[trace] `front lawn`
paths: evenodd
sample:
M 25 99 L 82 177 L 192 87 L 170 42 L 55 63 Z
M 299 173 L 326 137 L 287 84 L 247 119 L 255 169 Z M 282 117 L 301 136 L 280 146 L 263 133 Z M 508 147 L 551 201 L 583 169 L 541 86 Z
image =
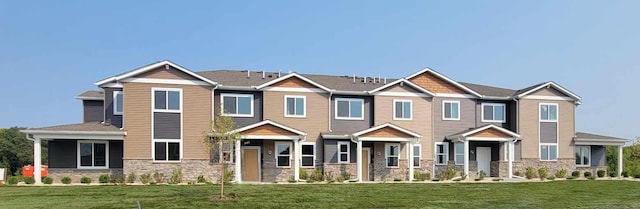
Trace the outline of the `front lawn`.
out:
M 219 185 L 166 185 L 144 186 L 11 186 L 0 187 L 0 208 L 135 208 L 138 200 L 143 208 L 209 208 L 213 207 L 224 208 L 636 208 L 640 207 L 640 182 L 636 181 L 575 181 L 534 182 L 522 183 L 448 183 L 426 184 L 422 183 L 406 184 L 397 183 L 343 184 L 300 184 L 292 185 L 287 183 L 263 185 L 228 185 L 225 190 L 239 196 L 239 200 L 217 203 L 210 202 L 208 197 L 218 193 Z

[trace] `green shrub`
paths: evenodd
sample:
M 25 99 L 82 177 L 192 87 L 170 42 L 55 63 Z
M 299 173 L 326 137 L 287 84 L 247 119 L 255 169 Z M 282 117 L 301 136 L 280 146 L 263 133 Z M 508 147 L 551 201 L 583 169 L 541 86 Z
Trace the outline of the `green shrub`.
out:
M 585 178 L 588 178 L 592 176 L 592 173 L 588 171 L 585 171 L 587 172 L 583 172 L 585 173 L 583 174 Z
M 326 172 L 325 171 L 324 176 L 325 181 L 330 182 L 334 182 L 334 180 L 333 173 L 331 172 Z
M 127 178 L 126 183 L 130 183 L 130 184 L 135 182 L 137 178 L 135 173 L 133 172 L 131 173 L 127 176 Z
M 340 176 L 336 178 L 336 181 L 341 183 L 345 181 L 345 179 L 341 176 Z
M 597 176 L 600 178 L 604 177 L 606 173 L 606 171 L 604 170 L 597 170 Z
M 571 174 L 572 177 L 577 178 L 580 176 L 580 171 L 573 171 Z
M 177 184 L 182 183 L 183 174 L 182 173 L 182 169 L 180 168 L 174 168 L 172 173 L 171 182 L 172 183 Z
M 84 184 L 90 184 L 92 181 L 92 179 L 88 177 L 84 176 L 82 178 L 81 176 L 80 182 Z
M 199 175 L 197 178 L 197 183 L 205 183 L 206 181 L 205 177 L 203 175 Z
M 565 169 L 559 169 L 561 170 L 557 170 L 555 174 L 555 177 L 558 178 L 565 178 L 567 175 L 567 170 Z
M 618 177 L 618 173 L 616 172 L 610 172 L 609 175 L 611 177 Z
M 349 180 L 351 178 L 351 174 L 348 172 L 344 172 L 346 173 L 342 173 L 342 175 L 345 180 Z
M 547 177 L 547 180 L 555 180 L 556 177 L 554 176 L 551 176 Z
M 628 176 L 629 178 L 629 172 L 627 171 L 622 171 L 621 173 L 623 177 L 627 178 Z
M 142 184 L 146 184 L 150 183 L 151 180 L 151 176 L 148 174 L 143 174 L 141 175 L 140 176 L 140 180 Z
M 305 169 L 300 169 L 299 174 L 299 178 L 302 179 L 307 179 L 307 170 Z
M 293 178 L 289 178 L 288 181 L 290 183 L 296 183 L 297 181 Z
M 24 180 L 25 183 L 28 184 L 33 184 L 35 183 L 35 179 L 32 177 L 25 177 Z
M 157 183 L 164 183 L 165 180 L 164 173 L 159 173 L 161 172 L 156 171 L 153 175 L 154 182 Z
M 107 174 L 102 174 L 101 176 L 100 174 L 98 181 L 99 179 L 99 183 L 108 183 L 109 181 L 109 175 Z
M 324 176 L 323 173 L 321 169 L 315 169 L 314 173 L 312 177 L 314 181 L 316 181 L 320 182 L 324 180 Z
M 548 168 L 544 167 L 538 169 L 538 175 L 540 179 L 541 180 L 545 180 L 547 178 L 548 174 Z
M 439 176 L 439 180 L 443 181 L 445 180 L 449 180 L 455 177 L 456 172 L 455 167 L 448 167 L 448 168 L 441 172 Z
M 578 178 L 574 176 L 569 176 L 565 179 L 570 180 L 572 180 Z
M 484 171 L 480 171 L 478 174 L 478 179 L 480 180 L 484 179 L 487 175 Z
M 117 174 L 113 174 L 109 176 L 109 181 L 110 183 L 123 184 L 125 182 L 124 175 Z
M 61 181 L 63 184 L 70 184 L 72 180 L 71 179 L 70 177 L 66 176 L 62 178 Z
M 419 173 L 418 178 L 416 178 L 420 181 L 425 181 L 430 179 L 431 177 L 430 173 L 426 172 L 424 173 Z
M 520 176 L 521 178 L 522 175 L 520 171 L 515 171 L 514 174 L 516 176 Z
M 525 178 L 526 177 L 528 179 L 532 179 L 536 177 L 535 169 L 532 167 L 530 166 L 526 168 Z
M 224 179 L 225 183 L 232 181 L 234 178 L 234 171 L 232 170 L 225 170 L 225 174 Z
M 640 173 L 636 173 L 638 174 L 634 174 L 634 178 L 640 178 Z M 25 181 L 26 183 L 26 178 Z
M 47 184 L 52 184 L 53 182 L 53 178 L 49 177 L 46 177 L 42 179 L 42 183 Z
M 11 176 L 7 179 L 8 181 L 6 182 L 10 185 L 15 185 L 19 183 L 21 180 L 22 182 L 22 178 L 19 176 Z

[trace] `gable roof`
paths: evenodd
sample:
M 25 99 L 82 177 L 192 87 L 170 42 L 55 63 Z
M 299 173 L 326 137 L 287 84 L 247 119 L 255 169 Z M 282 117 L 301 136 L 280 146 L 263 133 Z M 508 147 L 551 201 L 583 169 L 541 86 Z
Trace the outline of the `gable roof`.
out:
M 521 135 L 518 134 L 504 128 L 492 124 L 482 126 L 466 130 L 447 136 L 446 138 L 452 140 L 463 138 L 488 129 L 494 129 L 500 132 L 511 136 L 515 138 L 521 138 Z
M 410 81 L 406 79 L 402 78 L 394 81 L 382 86 L 370 91 L 368 91 L 369 94 L 373 94 L 374 93 L 390 87 L 402 82 L 407 84 L 411 87 L 423 93 L 425 93 L 431 96 L 435 96 L 436 95 L 432 92 L 417 85 Z
M 104 79 L 93 84 L 100 86 L 104 84 L 117 81 L 147 72 L 163 66 L 167 65 L 171 66 L 180 71 L 203 81 L 212 85 L 217 85 L 217 83 L 211 80 L 189 70 L 167 60 L 154 63 L 120 74 L 109 78 Z
M 556 83 L 552 81 L 547 82 L 532 86 L 526 88 L 518 91 L 516 97 L 520 98 L 527 95 L 546 87 L 552 87 L 564 94 L 578 101 L 581 101 L 581 97 Z
M 104 100 L 104 91 L 100 90 L 89 90 L 80 94 L 75 97 L 76 99 L 85 100 Z
M 504 88 L 490 86 L 477 84 L 462 82 L 458 82 L 461 84 L 477 92 L 483 96 L 484 97 L 501 97 L 508 98 L 514 95 L 517 91 L 517 90 L 508 89 Z
M 255 88 L 257 89 L 261 89 L 277 83 L 293 77 L 295 77 L 304 81 L 315 86 L 328 92 L 329 92 L 332 90 L 328 88 L 315 82 L 314 81 L 309 79 L 294 72 L 276 79 L 270 81 L 260 85 Z
M 237 133 L 238 133 L 255 128 L 265 125 L 271 125 L 296 134 L 305 136 L 307 135 L 306 133 L 296 129 L 280 124 L 270 120 L 265 120 L 260 122 L 245 126 L 228 132 L 228 134 Z
M 463 90 L 476 96 L 481 97 L 482 95 L 471 89 L 447 77 L 439 73 L 438 72 L 427 67 L 427 68 L 424 69 L 406 77 L 405 78 L 405 79 L 409 80 L 414 77 L 422 74 L 427 72 L 432 74 L 439 78 L 444 80 L 449 83 Z
M 360 131 L 353 134 L 353 136 L 359 136 L 378 130 L 388 127 L 396 130 L 411 136 L 418 138 L 422 137 L 421 135 L 417 133 L 400 127 L 390 123 L 386 123 L 379 125 Z
M 575 135 L 574 140 L 576 145 L 601 145 L 608 146 L 606 145 L 619 146 L 623 146 L 625 143 L 630 141 L 631 140 L 614 137 L 599 135 L 588 133 L 580 132 L 576 132 Z

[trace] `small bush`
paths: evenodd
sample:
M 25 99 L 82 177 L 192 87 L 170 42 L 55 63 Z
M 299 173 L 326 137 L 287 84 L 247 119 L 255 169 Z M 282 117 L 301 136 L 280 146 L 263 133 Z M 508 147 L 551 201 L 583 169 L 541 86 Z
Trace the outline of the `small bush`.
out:
M 151 180 L 151 176 L 148 174 L 144 174 L 140 175 L 140 180 L 142 184 L 149 184 Z
M 137 178 L 136 174 L 132 172 L 133 173 L 130 173 L 127 177 L 126 183 L 130 183 L 130 184 L 135 182 Z
M 588 171 L 587 172 L 583 172 L 585 173 L 583 174 L 585 178 L 588 178 L 592 176 L 592 173 Z
M 572 180 L 578 178 L 574 176 L 569 176 L 565 179 L 570 180 Z
M 547 177 L 547 180 L 555 180 L 556 177 L 554 176 L 551 176 Z
M 597 172 L 597 176 L 600 178 L 604 177 L 606 173 L 606 171 L 604 170 L 598 170 Z
M 28 184 L 33 184 L 35 183 L 35 179 L 32 177 L 25 177 L 24 180 L 25 183 Z
M 92 179 L 88 177 L 84 176 L 82 178 L 81 176 L 80 182 L 84 184 L 90 184 L 92 181 Z
M 484 171 L 480 171 L 478 174 L 478 179 L 480 180 L 484 179 L 487 175 Z
M 320 182 L 324 180 L 324 176 L 323 173 L 321 169 L 315 169 L 314 173 L 312 177 L 314 181 L 316 181 Z
M 205 183 L 206 181 L 205 177 L 203 175 L 199 175 L 197 178 L 197 183 Z
M 52 184 L 53 182 L 53 178 L 49 177 L 46 177 L 42 179 L 42 183 L 47 184 Z
M 640 173 L 636 173 L 638 174 L 634 174 L 634 178 L 640 178 Z M 26 180 L 25 181 L 26 183 Z
M 536 177 L 535 169 L 532 167 L 530 166 L 526 168 L 525 178 L 526 177 L 528 179 L 532 179 Z
M 176 168 L 174 169 L 173 170 L 171 180 L 172 183 L 177 184 L 182 183 L 182 177 L 183 179 L 182 170 L 181 168 Z
M 557 170 L 555 174 L 555 177 L 558 178 L 565 178 L 567 174 L 567 170 L 565 169 L 559 169 L 561 170 Z
M 400 178 L 394 178 L 395 183 L 396 182 L 399 182 L 403 180 Z
M 628 176 L 629 178 L 629 172 L 627 171 L 622 171 L 621 173 L 623 177 L 627 178 Z
M 547 178 L 548 174 L 548 168 L 544 167 L 538 169 L 538 173 L 540 180 L 545 180 Z
M 336 178 L 336 181 L 341 183 L 345 181 L 345 179 L 341 176 L 340 176 Z
M 343 173 L 342 175 L 345 180 L 349 180 L 351 178 L 351 174 L 348 172 Z
M 109 176 L 110 181 L 109 181 L 110 183 L 123 184 L 125 182 L 124 175 L 116 174 L 114 174 Z
M 227 183 L 233 180 L 234 178 L 234 171 L 232 170 L 225 170 L 225 179 L 224 179 L 226 183 Z
M 10 185 L 15 185 L 19 183 L 22 179 L 21 177 L 17 176 L 10 176 L 9 178 L 8 176 L 7 183 Z
M 102 184 L 110 182 L 109 181 L 109 175 L 107 174 L 102 174 L 101 176 L 100 174 L 98 181 L 99 179 L 99 183 L 103 183 Z
M 616 172 L 610 172 L 609 175 L 611 177 L 618 177 L 618 173 Z
M 154 182 L 157 183 L 164 183 L 165 180 L 164 173 L 159 173 L 161 172 L 156 171 L 153 175 Z
M 293 178 L 289 178 L 288 181 L 290 183 L 296 183 L 297 181 Z
M 441 172 L 439 176 L 439 180 L 443 181 L 445 180 L 449 180 L 455 177 L 456 171 L 454 167 L 448 167 L 447 169 Z
M 63 184 L 70 184 L 72 180 L 71 179 L 70 177 L 66 176 L 62 178 L 61 181 Z
M 520 171 L 517 171 L 515 172 L 514 173 L 515 176 L 520 176 L 521 178 L 522 175 Z
M 302 179 L 307 179 L 307 170 L 305 169 L 300 169 L 299 174 L 299 178 Z
M 572 177 L 577 178 L 580 176 L 580 171 L 573 171 L 571 174 Z
M 425 181 L 430 179 L 431 177 L 430 173 L 426 172 L 424 173 L 420 173 L 417 179 L 420 181 Z

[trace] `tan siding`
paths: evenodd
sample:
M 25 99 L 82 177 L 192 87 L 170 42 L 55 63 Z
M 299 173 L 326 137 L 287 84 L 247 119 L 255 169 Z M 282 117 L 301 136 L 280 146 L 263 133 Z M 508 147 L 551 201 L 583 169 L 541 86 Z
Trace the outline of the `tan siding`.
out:
M 283 87 L 302 88 L 317 88 L 317 87 L 303 80 L 296 77 L 291 77 L 289 78 L 271 85 L 271 87 Z
M 567 101 L 558 101 L 559 107 L 559 137 L 558 141 L 559 145 L 559 158 L 575 158 L 573 143 L 573 138 L 575 134 L 575 106 L 573 102 Z
M 553 88 L 543 88 L 539 90 L 530 94 L 530 95 L 534 95 L 551 96 L 560 96 L 564 97 L 568 96 Z
M 442 79 L 438 78 L 432 74 L 426 72 L 416 76 L 410 79 L 410 81 L 422 87 L 435 93 L 446 93 L 463 94 L 468 93 L 457 87 Z
M 135 76 L 137 78 L 146 78 L 167 79 L 171 79 L 190 80 L 201 80 L 183 72 L 172 67 L 171 66 L 169 70 L 166 70 L 164 66 L 151 70 L 146 72 Z
M 423 93 L 418 91 L 413 88 L 406 85 L 402 85 L 402 86 L 399 84 L 397 84 L 390 87 L 383 90 L 383 91 L 388 92 L 399 92 L 416 93 Z
M 407 134 L 399 131 L 395 129 L 387 127 L 380 129 L 361 135 L 364 137 L 388 137 L 407 138 L 413 138 L 413 136 Z
M 241 134 L 246 135 L 268 135 L 285 136 L 289 136 L 294 135 L 292 136 L 298 135 L 294 133 L 280 128 L 272 125 L 267 124 L 241 132 Z
M 329 101 L 328 94 L 320 93 L 294 92 L 264 91 L 263 94 L 264 101 L 263 106 L 268 107 L 263 116 L 265 120 L 268 119 L 307 133 L 306 141 L 311 142 L 316 142 L 320 137 L 320 132 L 328 132 L 328 119 L 329 115 L 328 104 Z M 306 96 L 306 117 L 302 118 L 284 117 L 284 95 Z
M 519 101 L 520 107 L 519 130 L 523 138 L 521 146 L 522 146 L 522 158 L 539 158 L 539 103 L 555 103 L 559 105 L 559 115 L 558 119 L 559 135 L 558 141 L 559 147 L 559 158 L 574 158 L 572 140 L 575 133 L 575 105 L 570 101 L 535 100 L 524 99 Z
M 511 136 L 509 135 L 492 128 L 488 128 L 490 129 L 487 129 L 477 133 L 471 135 L 470 137 L 490 137 L 507 138 L 511 138 Z
M 211 87 L 203 86 L 183 85 L 179 87 L 183 89 L 183 150 L 183 159 L 209 159 L 208 153 L 202 142 L 204 137 L 203 132 L 208 131 L 210 128 L 211 115 L 212 115 Z

